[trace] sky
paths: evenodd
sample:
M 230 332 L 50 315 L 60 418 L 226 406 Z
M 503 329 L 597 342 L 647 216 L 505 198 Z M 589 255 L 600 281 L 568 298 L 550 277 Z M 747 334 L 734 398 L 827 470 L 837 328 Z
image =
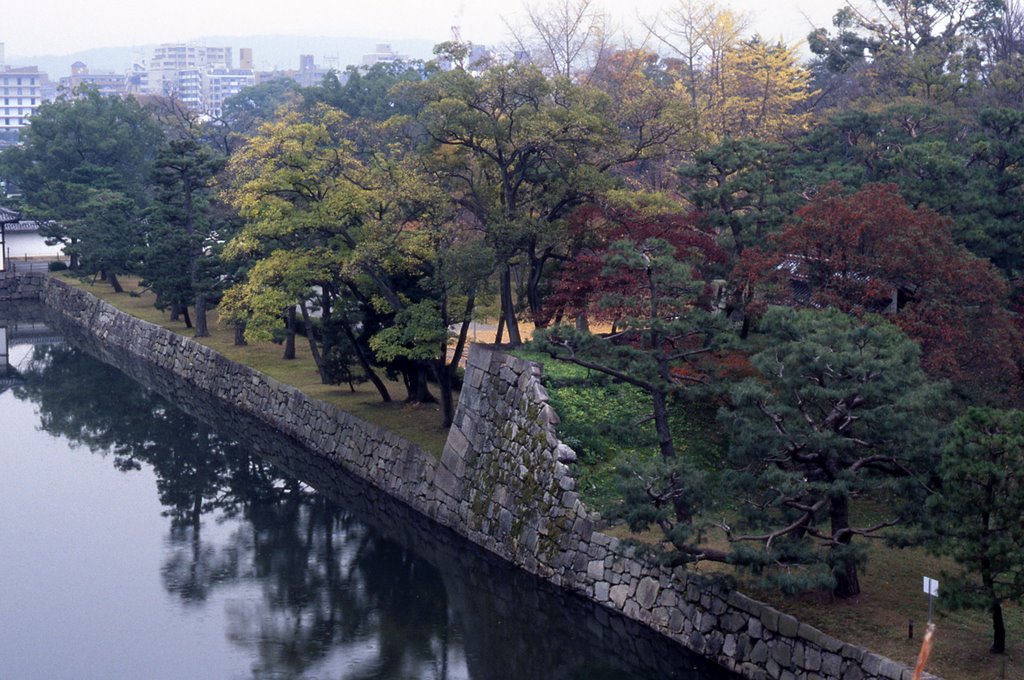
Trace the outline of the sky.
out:
M 6 43 L 6 55 L 66 54 L 90 48 L 135 46 L 164 42 L 185 42 L 213 35 L 235 36 L 264 35 L 352 36 L 375 38 L 383 42 L 401 38 L 422 38 L 436 42 L 451 39 L 451 26 L 459 24 L 463 40 L 492 45 L 504 43 L 509 35 L 503 20 L 521 21 L 523 3 L 518 0 L 300 0 L 294 3 L 265 0 L 167 0 L 160 2 L 127 3 L 122 0 L 10 0 L 0 14 L 0 42 Z M 755 29 L 768 39 L 782 37 L 791 43 L 804 39 L 812 24 L 829 26 L 832 14 L 845 0 L 729 0 L 717 4 L 753 14 Z M 675 0 L 597 0 L 626 30 L 638 31 L 637 15 L 651 17 Z M 543 4 L 541 0 L 531 0 L 531 5 Z

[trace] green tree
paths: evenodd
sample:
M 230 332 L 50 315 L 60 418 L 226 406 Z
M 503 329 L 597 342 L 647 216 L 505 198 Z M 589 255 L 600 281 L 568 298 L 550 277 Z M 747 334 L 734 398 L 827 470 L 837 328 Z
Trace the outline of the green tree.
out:
M 156 293 L 159 302 L 166 305 L 187 307 L 192 301 L 195 311 L 194 334 L 198 338 L 208 336 L 207 309 L 219 296 L 219 279 L 222 272 L 217 255 L 219 245 L 228 235 L 212 221 L 213 177 L 223 166 L 224 160 L 209 147 L 192 138 L 171 139 L 157 152 L 152 177 L 157 203 L 150 215 L 148 261 L 154 265 L 151 269 L 142 267 L 143 276 Z
M 521 342 L 515 297 L 514 274 L 521 275 L 529 314 L 538 328 L 551 321 L 543 301 L 544 287 L 555 264 L 568 253 L 567 216 L 585 200 L 616 185 L 611 170 L 661 154 L 679 136 L 687 136 L 691 119 L 652 95 L 643 97 L 643 107 L 614 102 L 606 94 L 563 78 L 547 79 L 537 68 L 516 63 L 493 66 L 477 78 L 458 69 L 435 76 L 422 85 L 405 91 L 422 102 L 417 131 L 436 173 L 459 208 L 473 218 L 497 254 L 502 321 L 514 346 Z
M 705 151 L 698 153 L 691 163 L 681 167 L 679 171 L 688 190 L 687 197 L 702 215 L 706 225 L 719 234 L 724 246 L 738 257 L 746 247 L 763 243 L 766 236 L 777 231 L 799 200 L 792 177 L 790 153 L 783 145 L 746 138 L 728 139 Z
M 426 382 L 432 376 L 441 386 L 446 424 L 454 414 L 453 394 L 455 370 L 465 345 L 477 287 L 489 277 L 492 260 L 487 249 L 453 210 L 454 205 L 420 162 L 420 158 L 395 140 L 390 125 L 355 121 L 338 109 L 319 104 L 314 110 L 292 110 L 254 135 L 229 163 L 230 178 L 224 195 L 248 221 L 244 229 L 228 246 L 228 256 L 260 256 L 244 283 L 226 292 L 224 307 L 235 318 L 248 317 L 246 334 L 267 337 L 280 323 L 281 311 L 297 305 L 303 316 L 315 360 L 323 372 L 323 355 L 315 346 L 313 334 L 318 332 L 307 303 L 316 303 L 323 323 L 340 323 L 349 329 L 348 343 L 355 350 L 354 335 L 371 336 L 376 357 L 404 376 L 411 400 L 432 401 Z M 463 325 L 453 357 L 447 356 L 448 328 L 457 322 Z M 385 399 L 390 398 L 365 357 L 360 362 Z
M 80 259 L 80 271 L 84 274 L 103 274 L 116 292 L 123 292 L 118 276 L 138 270 L 137 261 L 140 247 L 144 240 L 140 214 L 135 203 L 122 193 L 108 190 L 91 190 L 82 206 L 83 218 L 77 222 L 73 231 L 77 242 L 76 251 Z
M 304 89 L 302 94 L 307 106 L 325 104 L 343 111 L 353 118 L 363 118 L 381 122 L 395 115 L 415 113 L 413 102 L 399 95 L 396 86 L 402 83 L 414 83 L 423 80 L 425 72 L 421 62 L 380 62 L 367 69 L 350 65 L 341 76 L 332 71 L 327 74 L 319 86 Z
M 707 500 L 699 484 L 691 483 L 701 477 L 693 465 L 679 456 L 670 422 L 670 404 L 687 388 L 705 384 L 709 377 L 700 360 L 722 344 L 727 335 L 721 316 L 712 314 L 699 304 L 704 285 L 692 277 L 692 265 L 685 260 L 695 253 L 681 252 L 664 239 L 651 238 L 638 242 L 619 240 L 609 250 L 601 276 L 607 282 L 601 304 L 621 311 L 615 332 L 603 337 L 562 324 L 535 333 L 534 346 L 558 360 L 576 364 L 641 389 L 650 398 L 661 460 L 634 474 L 641 482 L 629 500 L 630 522 L 637 529 L 655 522 L 685 561 L 709 557 L 710 551 L 694 546 L 693 519 Z
M 116 192 L 140 208 L 147 204 L 146 179 L 161 138 L 160 130 L 147 110 L 132 98 L 102 97 L 96 89 L 85 88 L 38 107 L 22 137 L 23 145 L 4 151 L 5 161 L 23 196 L 26 216 L 46 222 L 45 234 L 53 243 L 63 243 L 72 260 L 72 267 L 78 266 L 78 243 L 82 235 L 76 232 L 94 207 L 96 192 Z M 102 230 L 89 232 L 90 238 L 103 238 Z
M 920 478 L 932 468 L 927 456 L 930 435 L 937 429 L 932 417 L 942 398 L 918 365 L 918 348 L 895 327 L 875 319 L 858 320 L 838 311 L 801 311 L 775 307 L 766 312 L 761 327 L 765 349 L 751 358 L 761 375 L 738 384 L 731 392 L 732 405 L 722 413 L 731 436 L 732 476 L 730 487 L 736 495 L 741 517 L 725 529 L 735 553 L 733 559 L 759 571 L 778 564 L 792 566 L 778 577 L 784 587 L 829 584 L 836 596 L 846 598 L 859 594 L 858 568 L 866 556 L 854 542 L 855 536 L 874 536 L 884 528 L 906 521 L 920 504 Z M 851 498 L 861 494 L 885 500 L 888 515 L 870 526 L 856 526 L 851 519 Z
M 1024 412 L 1017 410 L 1004 411 L 985 408 L 971 408 L 954 422 L 944 447 L 938 471 L 941 487 L 927 502 L 927 534 L 929 547 L 938 554 L 952 556 L 966 571 L 956 574 L 944 574 L 941 600 L 951 606 L 988 609 L 992 615 L 993 633 L 992 652 L 1002 654 L 1006 647 L 1006 631 L 1002 603 L 1020 601 L 1024 595 L 1024 475 Z
M 874 98 L 883 98 L 891 102 L 908 96 L 930 101 L 959 101 L 965 94 L 972 95 L 979 85 L 982 68 L 982 44 L 986 36 L 998 22 L 1003 5 L 1002 0 L 875 0 L 869 10 L 860 10 L 852 2 L 840 9 L 832 20 L 836 31 L 831 34 L 824 28 L 815 29 L 809 36 L 809 47 L 832 73 L 853 72 L 866 83 Z

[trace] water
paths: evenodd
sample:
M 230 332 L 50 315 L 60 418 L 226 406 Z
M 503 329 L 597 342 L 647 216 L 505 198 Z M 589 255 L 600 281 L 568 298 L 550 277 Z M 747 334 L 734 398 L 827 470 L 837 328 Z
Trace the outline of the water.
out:
M 187 387 L 123 360 L 119 363 L 150 387 L 21 321 L 10 343 L 12 375 L 0 385 L 0 680 L 62 679 L 405 678 L 469 679 L 514 678 L 731 678 L 641 627 L 508 567 L 325 463 L 278 435 L 206 401 Z M 52 344 L 24 344 L 41 338 Z

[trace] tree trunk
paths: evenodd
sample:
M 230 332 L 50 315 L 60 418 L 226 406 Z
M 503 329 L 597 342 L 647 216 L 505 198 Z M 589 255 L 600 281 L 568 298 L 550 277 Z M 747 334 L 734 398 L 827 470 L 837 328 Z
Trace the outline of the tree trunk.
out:
M 436 367 L 435 372 L 439 387 L 442 409 L 442 427 L 447 428 L 451 426 L 454 418 L 453 378 L 452 374 L 453 368 L 446 365 L 445 361 L 441 360 Z
M 170 321 L 175 322 L 180 321 L 181 306 L 179 302 L 176 300 L 171 303 L 170 314 Z
M 993 641 L 990 651 L 996 654 L 1005 654 L 1006 634 L 1005 623 L 1000 601 L 995 592 L 995 584 L 991 572 L 990 565 L 987 559 L 982 559 L 982 578 L 984 587 L 988 594 L 990 601 L 990 610 L 992 615 L 993 631 Z
M 197 293 L 195 300 L 195 324 L 194 337 L 209 337 L 207 314 L 207 302 L 204 293 Z
M 506 263 L 502 270 L 500 292 L 502 313 L 508 331 L 509 343 L 512 347 L 517 347 L 521 345 L 522 341 L 515 313 L 514 303 L 512 293 L 511 267 Z
M 367 377 L 377 390 L 380 395 L 383 402 L 389 403 L 393 400 L 386 386 L 376 373 L 373 368 L 346 319 L 342 318 L 341 321 L 343 331 L 355 350 L 357 359 L 364 372 Z
M 844 546 L 849 545 L 852 541 L 853 535 L 845 530 L 849 529 L 849 506 L 848 499 L 844 496 L 836 496 L 830 503 L 830 516 L 832 536 L 840 534 L 839 543 Z M 836 584 L 833 590 L 835 596 L 842 599 L 852 598 L 860 594 L 859 579 L 855 563 L 849 562 L 843 565 L 837 565 L 835 572 Z
M 293 360 L 296 358 L 295 337 L 295 327 L 296 323 L 295 308 L 293 304 L 285 310 L 286 318 L 286 335 L 283 356 L 283 360 Z
M 123 288 L 120 283 L 115 273 L 110 272 L 107 278 L 115 293 L 124 293 Z
M 669 423 L 666 395 L 658 390 L 650 390 L 653 405 L 655 425 L 659 441 L 659 447 L 662 458 L 666 461 L 674 461 L 677 456 Z M 693 519 L 689 504 L 678 492 L 678 483 L 673 475 L 668 490 L 672 497 L 672 507 L 678 523 L 689 524 Z
M 530 260 L 530 269 L 527 279 L 527 299 L 535 328 L 545 328 L 549 325 L 552 315 L 544 307 L 541 291 L 541 282 L 545 262 L 545 258 L 537 258 L 531 255 Z
M 407 392 L 406 403 L 436 403 L 437 399 L 430 393 L 427 378 L 429 369 L 425 370 L 422 362 L 406 362 L 401 369 Z
M 245 325 L 242 323 L 236 323 L 234 327 L 234 346 L 246 346 L 247 342 L 244 335 L 245 331 Z
M 322 384 L 329 384 L 329 380 L 325 370 L 323 361 L 313 330 L 310 316 L 305 301 L 300 299 L 298 303 L 303 318 L 305 334 L 307 338 L 313 360 L 316 366 Z
M 495 342 L 496 345 L 500 345 L 502 341 L 504 332 L 505 324 L 505 319 L 503 313 L 499 315 L 497 327 Z
M 1006 631 L 1001 604 L 998 599 L 994 599 L 991 607 L 994 633 L 993 644 L 991 648 L 991 653 L 1001 654 L 1005 653 L 1005 643 Z
M 181 305 L 181 311 L 184 321 L 186 329 L 192 329 L 193 325 L 188 309 L 187 305 Z

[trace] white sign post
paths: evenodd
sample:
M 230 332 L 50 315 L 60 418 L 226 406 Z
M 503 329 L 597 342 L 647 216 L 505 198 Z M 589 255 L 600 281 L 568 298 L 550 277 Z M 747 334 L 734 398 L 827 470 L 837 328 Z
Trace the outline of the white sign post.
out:
M 931 623 L 932 619 L 932 614 L 933 598 L 939 596 L 939 582 L 936 580 L 926 576 L 923 579 L 923 587 L 924 591 L 929 597 L 929 609 L 928 622 Z

